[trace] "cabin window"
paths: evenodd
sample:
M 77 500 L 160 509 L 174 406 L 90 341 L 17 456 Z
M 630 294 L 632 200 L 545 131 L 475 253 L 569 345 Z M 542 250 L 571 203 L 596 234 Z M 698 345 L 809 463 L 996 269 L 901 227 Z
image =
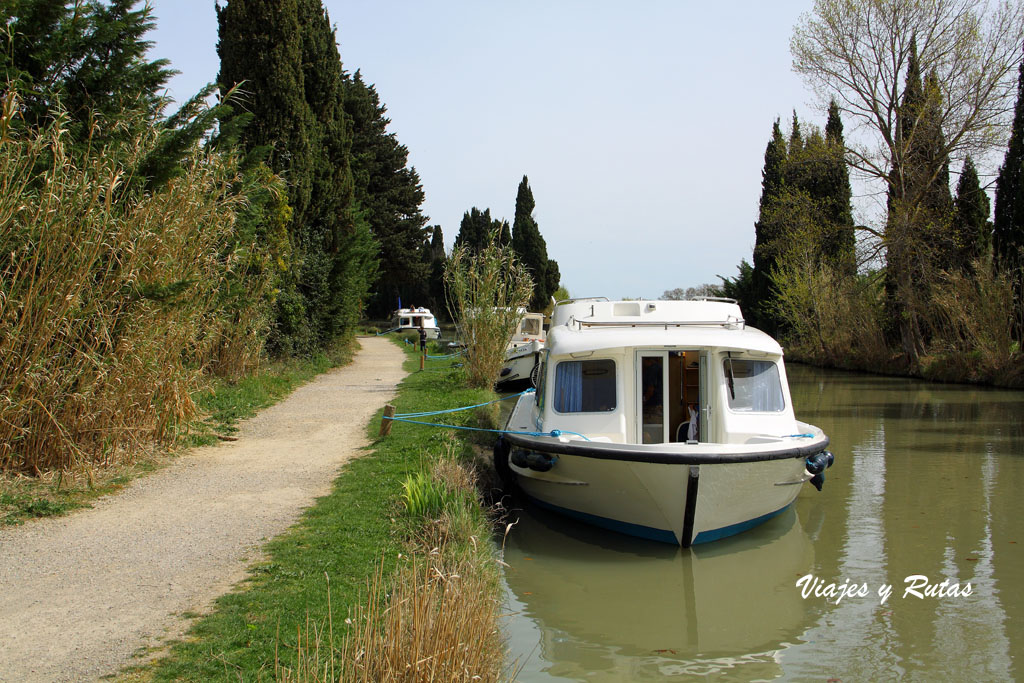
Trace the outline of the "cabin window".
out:
M 541 331 L 541 321 L 536 318 L 527 318 L 522 321 L 521 330 L 521 334 L 528 336 L 539 336 Z
M 785 405 L 778 366 L 772 361 L 751 360 L 726 358 L 724 364 L 729 409 L 736 411 L 763 412 L 780 412 L 785 409 Z
M 400 326 L 411 326 L 411 319 L 409 318 L 400 318 L 399 323 Z
M 616 410 L 615 363 L 608 359 L 601 360 L 562 361 L 555 367 L 554 408 L 559 413 L 606 412 Z

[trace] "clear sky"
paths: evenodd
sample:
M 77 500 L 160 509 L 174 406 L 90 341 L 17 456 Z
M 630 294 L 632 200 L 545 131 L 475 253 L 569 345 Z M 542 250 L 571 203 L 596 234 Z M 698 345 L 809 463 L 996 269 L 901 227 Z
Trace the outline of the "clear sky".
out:
M 825 115 L 813 107 L 813 96 L 790 69 L 789 38 L 800 14 L 811 10 L 812 0 L 712 2 L 685 0 L 645 0 L 627 3 L 598 0 L 452 1 L 404 0 L 325 0 L 346 71 L 360 70 L 387 106 L 391 132 L 407 147 L 427 195 L 422 211 L 442 227 L 450 249 L 464 212 L 475 206 L 512 223 L 518 183 L 527 174 L 536 202 L 535 215 L 551 257 L 559 262 L 563 283 L 574 296 L 658 298 L 666 289 L 718 282 L 717 275 L 734 276 L 741 258 L 751 259 L 764 153 L 774 119 L 781 118 L 786 132 L 794 108 L 802 122 L 823 126 Z M 181 74 L 170 83 L 171 96 L 183 101 L 217 76 L 215 0 L 152 0 L 157 24 L 151 58 L 166 57 Z

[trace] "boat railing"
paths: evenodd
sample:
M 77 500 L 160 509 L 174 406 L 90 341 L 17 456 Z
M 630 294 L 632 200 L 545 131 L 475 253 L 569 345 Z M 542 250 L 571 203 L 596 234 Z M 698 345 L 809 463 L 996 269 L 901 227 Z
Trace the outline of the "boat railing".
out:
M 725 320 L 697 321 L 596 321 L 578 320 L 574 321 L 582 328 L 587 327 L 638 327 L 661 328 L 667 329 L 671 328 L 709 326 L 719 326 L 729 329 L 743 328 L 745 321 L 740 318 L 730 318 Z
M 596 297 L 577 297 L 560 300 L 554 302 L 555 307 L 566 304 L 590 301 L 601 301 L 606 302 L 610 301 L 609 298 L 602 296 Z
M 728 297 L 706 296 L 702 295 L 693 297 L 687 300 L 694 301 L 703 301 L 720 302 L 734 304 L 738 304 L 738 299 Z

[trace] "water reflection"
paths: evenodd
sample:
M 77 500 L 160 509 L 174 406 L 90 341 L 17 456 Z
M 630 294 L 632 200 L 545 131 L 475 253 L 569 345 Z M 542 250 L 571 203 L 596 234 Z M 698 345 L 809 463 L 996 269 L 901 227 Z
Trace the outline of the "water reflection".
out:
M 752 533 L 687 550 L 609 533 L 526 506 L 505 545 L 506 581 L 514 599 L 513 606 L 540 631 L 538 660 L 523 661 L 525 673 L 612 681 L 740 667 L 757 669 L 760 676 L 778 668 L 773 655 L 783 642 L 799 635 L 807 607 L 792 588 L 795 578 L 806 572 L 813 562 L 813 546 L 791 510 Z M 772 619 L 740 618 L 752 604 L 759 604 Z M 734 658 L 736 639 L 747 644 L 743 659 Z
M 791 367 L 789 373 L 797 415 L 829 432 L 837 458 L 821 495 L 808 487 L 787 514 L 738 537 L 686 550 L 616 535 L 540 511 L 526 510 L 505 543 L 510 609 L 518 614 L 509 624 L 511 649 L 523 668 L 518 680 L 649 680 L 693 674 L 713 674 L 714 679 L 956 679 L 1013 680 L 1024 652 L 1024 603 L 1013 597 L 1024 579 L 1024 539 L 1019 538 L 1024 472 L 1024 393 L 946 385 Z M 871 594 L 841 601 L 801 596 L 795 579 L 809 573 L 827 582 L 863 582 Z M 971 596 L 920 599 L 903 596 L 905 578 L 917 574 L 972 586 Z M 884 605 L 876 591 L 886 584 L 894 588 Z

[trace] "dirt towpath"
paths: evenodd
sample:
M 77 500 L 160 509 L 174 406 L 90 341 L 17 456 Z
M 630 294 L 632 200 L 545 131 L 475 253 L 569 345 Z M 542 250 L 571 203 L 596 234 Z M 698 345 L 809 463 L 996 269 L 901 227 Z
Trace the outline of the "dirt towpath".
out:
M 137 480 L 120 493 L 99 500 L 93 508 L 60 518 L 40 520 L 0 531 L 0 682 L 91 680 L 118 671 L 136 651 L 182 633 L 188 625 L 181 613 L 203 610 L 245 576 L 246 567 L 259 556 L 260 544 L 286 529 L 316 497 L 326 494 L 341 465 L 366 445 L 365 426 L 375 411 L 390 399 L 403 375 L 401 350 L 385 338 L 361 338 L 362 349 L 350 365 L 324 374 L 294 392 L 290 397 L 241 425 L 238 441 L 195 450 L 179 458 L 164 470 Z

